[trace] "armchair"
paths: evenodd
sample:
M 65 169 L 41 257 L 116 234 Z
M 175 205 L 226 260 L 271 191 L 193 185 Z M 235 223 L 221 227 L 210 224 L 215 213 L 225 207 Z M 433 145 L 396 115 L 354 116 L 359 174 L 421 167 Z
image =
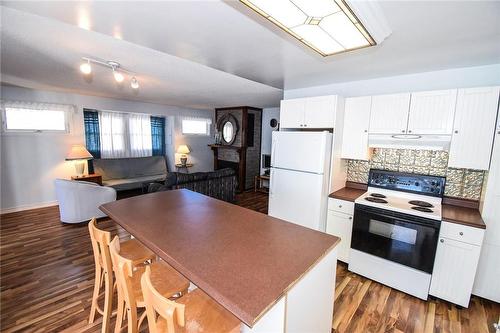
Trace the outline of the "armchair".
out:
M 76 181 L 60 179 L 55 179 L 55 184 L 56 196 L 59 204 L 60 218 L 61 222 L 68 223 L 78 223 L 89 220 L 94 217 L 98 218 L 106 216 L 98 207 L 102 204 L 116 200 L 116 190 L 110 187 L 99 186 L 98 184 L 82 181 Z

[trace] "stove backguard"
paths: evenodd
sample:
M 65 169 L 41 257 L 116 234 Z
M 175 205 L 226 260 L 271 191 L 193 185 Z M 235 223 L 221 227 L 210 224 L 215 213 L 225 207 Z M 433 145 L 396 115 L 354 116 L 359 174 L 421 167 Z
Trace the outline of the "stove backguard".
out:
M 369 175 L 368 186 L 373 187 L 406 192 L 436 197 L 441 197 L 443 196 L 446 179 L 446 177 L 415 174 L 374 169 L 370 169 Z

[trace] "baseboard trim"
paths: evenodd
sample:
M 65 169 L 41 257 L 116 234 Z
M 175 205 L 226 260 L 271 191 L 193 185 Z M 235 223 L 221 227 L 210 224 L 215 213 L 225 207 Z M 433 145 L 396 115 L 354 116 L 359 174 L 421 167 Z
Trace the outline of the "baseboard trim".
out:
M 49 207 L 58 205 L 58 201 L 51 201 L 47 202 L 38 204 L 24 205 L 16 207 L 7 208 L 3 208 L 0 210 L 0 214 L 2 215 L 10 213 L 18 212 L 22 211 Z

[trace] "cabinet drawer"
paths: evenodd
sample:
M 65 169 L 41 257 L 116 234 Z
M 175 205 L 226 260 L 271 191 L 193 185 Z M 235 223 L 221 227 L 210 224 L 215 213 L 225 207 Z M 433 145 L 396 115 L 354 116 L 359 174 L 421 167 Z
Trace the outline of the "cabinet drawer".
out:
M 353 215 L 354 213 L 354 202 L 331 198 L 329 198 L 328 203 L 328 209 L 346 214 Z
M 458 224 L 446 222 L 441 223 L 440 237 L 448 238 L 467 243 L 477 245 L 481 245 L 483 240 L 484 234 L 484 230 L 479 228 L 470 227 Z

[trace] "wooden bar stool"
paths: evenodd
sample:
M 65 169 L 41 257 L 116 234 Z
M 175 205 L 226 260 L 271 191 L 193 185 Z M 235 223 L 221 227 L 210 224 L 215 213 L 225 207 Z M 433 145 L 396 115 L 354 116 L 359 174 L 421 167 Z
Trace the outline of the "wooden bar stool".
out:
M 147 266 L 141 280 L 141 285 L 145 303 L 149 329 L 150 333 L 233 333 L 240 332 L 241 322 L 232 314 L 210 298 L 208 295 L 199 289 L 190 292 L 175 302 L 166 298 L 153 286 L 154 282 L 152 278 L 155 274 L 155 267 Z
M 109 332 L 110 321 L 112 310 L 112 300 L 115 287 L 113 283 L 113 272 L 111 258 L 109 250 L 109 246 L 111 238 L 111 233 L 97 228 L 95 218 L 90 221 L 88 225 L 94 256 L 96 270 L 95 271 L 95 281 L 89 320 L 89 324 L 94 323 L 96 312 L 103 314 L 102 332 Z M 156 259 L 156 255 L 135 239 L 131 239 L 120 244 L 123 252 L 123 256 L 131 260 L 137 265 Z M 101 309 L 98 304 L 98 298 L 104 293 L 104 307 Z M 104 283 L 104 292 L 100 292 Z
M 129 333 L 137 333 L 142 322 L 146 315 L 145 311 L 138 320 L 138 308 L 145 308 L 140 279 L 145 270 L 145 267 L 153 267 L 154 274 L 151 275 L 152 283 L 157 287 L 160 294 L 167 298 L 177 298 L 187 293 L 190 282 L 174 269 L 166 263 L 162 261 L 157 261 L 149 265 L 136 267 L 131 260 L 123 256 L 121 250 L 121 245 L 116 235 L 109 247 L 114 270 L 117 282 L 118 294 L 118 302 L 117 319 L 115 327 L 115 333 L 119 333 L 122 328 L 122 322 L 125 315 L 127 319 L 127 328 Z

